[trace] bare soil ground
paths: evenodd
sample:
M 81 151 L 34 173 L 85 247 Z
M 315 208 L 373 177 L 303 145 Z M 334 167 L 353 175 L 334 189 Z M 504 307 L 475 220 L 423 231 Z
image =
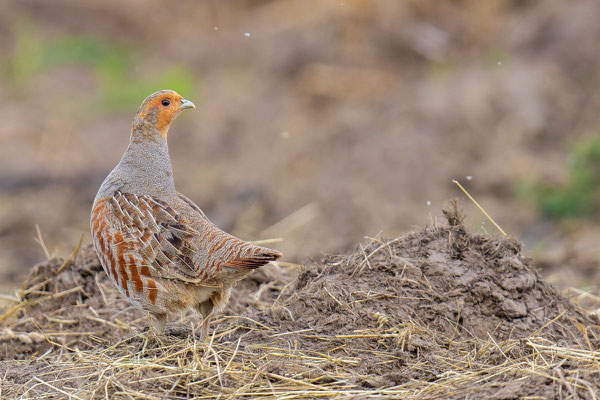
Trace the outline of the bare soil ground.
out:
M 82 249 L 74 262 L 53 259 L 36 266 L 20 292 L 20 298 L 4 308 L 0 341 L 0 371 L 2 396 L 40 398 L 203 398 L 377 398 L 390 397 L 417 398 L 596 398 L 600 387 L 600 329 L 598 316 L 583 309 L 548 284 L 521 252 L 521 244 L 513 239 L 469 233 L 454 202 L 444 211 L 445 219 L 393 239 L 371 238 L 346 255 L 326 256 L 321 262 L 308 261 L 298 273 L 280 266 L 268 266 L 239 284 L 225 313 L 212 319 L 210 338 L 199 339 L 194 315 L 172 322 L 165 337 L 149 339 L 143 330 L 147 322 L 142 313 L 134 309 L 112 288 L 91 247 Z

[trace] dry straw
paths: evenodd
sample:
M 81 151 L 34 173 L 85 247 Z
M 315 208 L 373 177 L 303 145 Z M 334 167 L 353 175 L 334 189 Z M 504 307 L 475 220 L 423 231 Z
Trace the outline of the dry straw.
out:
M 402 249 L 438 240 L 451 252 L 464 252 L 463 243 L 473 246 L 477 239 L 489 258 L 498 246 L 511 246 L 507 238 L 492 242 L 484 237 L 466 236 L 470 241 L 461 241 L 460 227 L 438 226 L 394 239 L 371 238 L 350 255 L 338 256 L 300 276 L 297 282 L 269 282 L 244 296 L 253 303 L 247 312 L 213 318 L 209 338 L 199 339 L 194 324 L 185 319 L 188 329 L 176 328 L 167 336 L 152 339 L 142 330 L 148 322 L 110 286 L 89 249 L 83 249 L 73 265 L 79 245 L 66 261 L 49 261 L 15 298 L 11 298 L 2 315 L 0 379 L 0 398 L 47 399 L 310 399 L 368 399 L 391 398 L 420 399 L 483 398 L 494 396 L 533 398 L 556 397 L 598 399 L 600 362 L 598 327 L 582 325 L 578 309 L 568 307 L 527 334 L 512 333 L 502 341 L 493 330 L 483 336 L 474 335 L 463 322 L 464 304 L 454 301 L 458 313 L 442 322 L 447 330 L 427 321 L 426 314 L 400 320 L 389 307 L 409 302 L 417 306 L 443 300 L 431 276 L 414 277 L 423 264 L 413 253 L 404 254 Z M 306 318 L 293 307 L 302 301 L 312 308 L 327 303 L 330 311 L 319 311 L 325 325 L 304 326 L 298 322 L 295 329 L 284 328 L 277 319 L 262 318 L 266 315 L 280 315 L 293 322 Z M 404 293 L 385 285 L 354 288 L 352 292 L 337 283 L 334 276 L 369 283 L 393 266 L 396 284 L 414 291 Z M 368 326 L 346 325 L 345 330 L 321 328 L 336 325 L 336 318 L 351 321 L 370 321 Z M 560 341 L 547 332 L 567 332 Z M 334 269 L 339 275 L 328 275 Z M 309 303 L 316 299 L 324 303 Z

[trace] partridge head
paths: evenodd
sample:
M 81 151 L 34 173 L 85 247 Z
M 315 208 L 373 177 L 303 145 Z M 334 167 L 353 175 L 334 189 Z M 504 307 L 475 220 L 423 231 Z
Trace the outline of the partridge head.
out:
M 172 121 L 185 109 L 194 108 L 194 104 L 171 90 L 163 90 L 146 97 L 134 118 L 128 147 L 120 161 L 103 182 L 95 198 L 91 216 L 91 227 L 93 243 L 104 270 L 118 289 L 135 306 L 148 313 L 152 328 L 161 332 L 169 316 L 192 308 L 204 316 L 204 331 L 206 331 L 208 316 L 226 306 L 231 288 L 255 269 L 282 256 L 278 251 L 251 244 L 226 233 L 212 224 L 196 204 L 175 189 L 167 142 L 167 134 Z

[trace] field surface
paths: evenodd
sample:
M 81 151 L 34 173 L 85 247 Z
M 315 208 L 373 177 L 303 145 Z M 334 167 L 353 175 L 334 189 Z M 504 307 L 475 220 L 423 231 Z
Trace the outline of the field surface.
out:
M 559 293 L 538 274 L 515 240 L 468 233 L 456 208 L 445 210 L 446 220 L 392 239 L 370 238 L 352 253 L 305 264 L 295 278 L 289 279 L 289 270 L 273 264 L 239 284 L 225 313 L 212 319 L 210 337 L 200 339 L 197 319 L 190 315 L 168 325 L 167 335 L 156 339 L 143 330 L 148 320 L 114 290 L 90 247 L 82 249 L 75 262 L 52 259 L 35 267 L 20 293 L 20 300 L 4 311 L 0 370 L 2 395 L 11 398 L 157 398 L 183 399 L 252 398 L 466 398 L 512 399 L 517 398 L 598 398 L 600 365 L 600 326 L 597 314 L 590 313 Z

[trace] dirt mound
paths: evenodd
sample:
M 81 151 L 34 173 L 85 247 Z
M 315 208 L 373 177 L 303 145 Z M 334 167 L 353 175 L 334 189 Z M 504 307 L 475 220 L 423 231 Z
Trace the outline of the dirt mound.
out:
M 581 309 L 543 280 L 533 266 L 532 260 L 522 255 L 521 243 L 511 239 L 468 234 L 465 230 L 460 215 L 455 211 L 446 211 L 450 225 L 432 227 L 405 235 L 396 239 L 372 239 L 369 244 L 348 255 L 327 257 L 322 263 L 311 263 L 307 265 L 291 289 L 285 303 L 285 310 L 269 321 L 283 327 L 288 327 L 282 322 L 294 316 L 301 316 L 291 328 L 310 328 L 321 333 L 334 331 L 349 333 L 359 330 L 381 330 L 392 325 L 414 323 L 443 336 L 457 338 L 463 335 L 502 340 L 527 336 L 542 336 L 557 343 L 573 344 L 575 333 L 572 322 L 577 321 L 588 325 L 593 322 Z
M 532 260 L 522 254 L 521 244 L 513 239 L 470 234 L 465 230 L 462 217 L 455 204 L 444 212 L 448 223 L 419 230 L 395 239 L 371 239 L 368 244 L 347 255 L 329 256 L 320 263 L 312 262 L 305 266 L 301 274 L 266 311 L 251 309 L 244 315 L 250 320 L 256 320 L 279 332 L 303 332 L 293 337 L 299 347 L 326 352 L 328 348 L 343 347 L 346 354 L 361 360 L 354 370 L 358 376 L 366 376 L 367 385 L 381 386 L 401 384 L 411 379 L 435 379 L 446 371 L 447 365 L 434 359 L 440 357 L 451 359 L 462 353 L 477 352 L 477 345 L 487 341 L 489 354 L 499 361 L 511 357 L 517 358 L 525 356 L 533 351 L 526 341 L 534 338 L 550 344 L 599 348 L 599 327 L 582 337 L 582 328 L 597 325 L 599 321 L 549 285 L 533 267 Z M 502 342 L 514 344 L 507 353 L 488 345 Z M 424 362 L 428 366 L 415 369 L 413 365 Z
M 14 395 L 36 388 L 32 393 L 49 396 L 66 390 L 85 373 L 83 397 L 110 396 L 116 393 L 159 394 L 169 389 L 173 396 L 222 394 L 241 397 L 291 395 L 301 398 L 344 395 L 357 398 L 368 396 L 463 397 L 467 394 L 492 398 L 511 398 L 532 395 L 551 397 L 577 392 L 581 398 L 600 389 L 595 378 L 600 360 L 597 350 L 600 344 L 597 318 L 561 295 L 541 278 L 514 240 L 467 233 L 455 205 L 445 212 L 446 221 L 390 240 L 372 239 L 349 255 L 327 257 L 322 263 L 309 262 L 295 279 L 289 280 L 281 268 L 271 267 L 239 284 L 224 315 L 214 318 L 211 325 L 214 336 L 203 342 L 192 334 L 167 336 L 154 343 L 139 332 L 147 323 L 144 316 L 132 307 L 113 289 L 91 248 L 84 249 L 74 263 L 51 260 L 34 268 L 21 293 L 21 300 L 5 310 L 0 338 L 6 393 Z M 23 379 L 28 374 L 57 374 L 58 369 L 71 371 L 49 385 L 39 385 L 39 380 Z M 82 370 L 74 374 L 73 364 Z
M 0 352 L 0 360 L 21 359 L 44 352 L 55 345 L 74 345 L 85 348 L 95 345 L 87 340 L 90 333 L 100 338 L 113 336 L 115 329 L 121 323 L 121 332 L 128 325 L 120 320 L 135 320 L 143 315 L 134 310 L 109 287 L 110 283 L 102 268 L 92 247 L 88 246 L 80 251 L 75 262 L 55 258 L 39 264 L 34 267 L 18 293 L 19 302 L 14 306 L 7 309 L 1 318 L 6 327 L 1 338 L 3 345 Z M 15 323 L 15 317 L 20 317 Z

